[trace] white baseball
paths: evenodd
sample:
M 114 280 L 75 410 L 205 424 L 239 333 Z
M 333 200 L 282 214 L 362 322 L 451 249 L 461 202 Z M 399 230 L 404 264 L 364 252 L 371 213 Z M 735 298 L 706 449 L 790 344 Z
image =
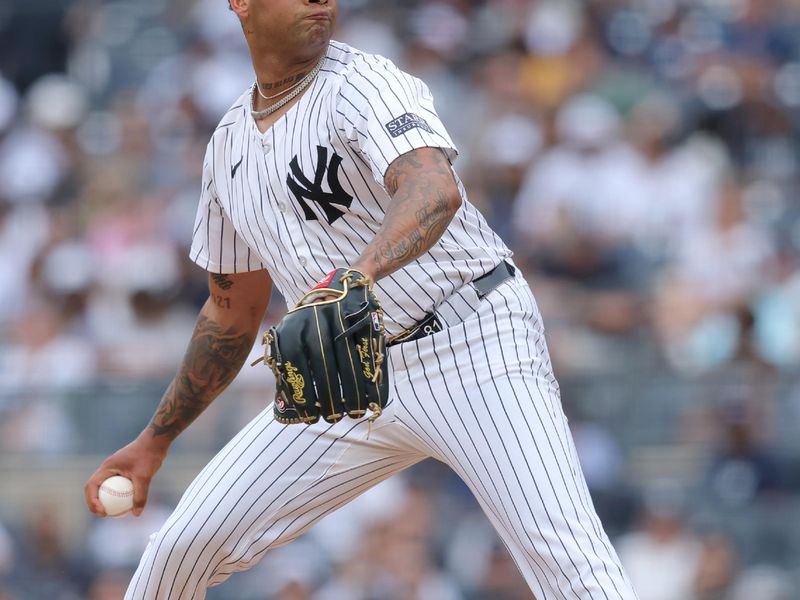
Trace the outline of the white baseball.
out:
M 125 515 L 133 509 L 133 485 L 132 481 L 122 476 L 117 475 L 108 478 L 104 480 L 99 489 L 98 497 L 108 516 L 116 517 Z

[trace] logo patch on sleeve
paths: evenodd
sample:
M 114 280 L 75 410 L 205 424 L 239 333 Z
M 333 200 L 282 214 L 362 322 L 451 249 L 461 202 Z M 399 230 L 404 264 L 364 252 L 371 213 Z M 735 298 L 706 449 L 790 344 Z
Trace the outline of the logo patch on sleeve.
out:
M 434 132 L 424 119 L 413 113 L 407 113 L 386 124 L 386 129 L 392 137 L 398 137 L 416 128 L 422 129 L 430 133 Z

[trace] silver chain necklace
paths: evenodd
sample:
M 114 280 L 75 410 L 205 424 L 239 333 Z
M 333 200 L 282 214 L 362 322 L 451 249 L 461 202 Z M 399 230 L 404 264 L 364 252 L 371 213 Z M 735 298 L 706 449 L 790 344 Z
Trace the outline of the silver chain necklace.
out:
M 270 99 L 276 97 L 267 98 L 261 91 L 257 79 L 254 83 L 251 98 L 251 116 L 256 120 L 262 119 L 272 114 L 287 104 L 296 97 L 310 84 L 320 71 L 327 56 L 323 55 L 320 60 L 315 66 L 301 81 L 282 93 L 286 93 L 293 89 L 293 91 L 276 103 L 260 111 L 255 111 L 256 91 L 263 99 Z
M 258 93 L 263 99 L 269 101 L 288 93 L 304 83 L 306 77 L 304 77 L 288 88 L 279 92 L 276 94 L 268 96 L 263 93 L 257 80 L 255 82 Z

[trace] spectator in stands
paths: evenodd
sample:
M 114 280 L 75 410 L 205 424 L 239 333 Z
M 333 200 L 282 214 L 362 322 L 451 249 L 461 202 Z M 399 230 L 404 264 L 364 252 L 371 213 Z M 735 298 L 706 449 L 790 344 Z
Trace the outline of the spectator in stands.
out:
M 53 504 L 40 504 L 32 506 L 19 533 L 18 555 L 11 581 L 11 589 L 19 592 L 23 598 L 51 598 L 55 600 L 77 600 L 85 572 L 77 563 L 77 558 L 70 554 L 64 539 L 62 526 Z
M 646 494 L 638 528 L 618 539 L 617 548 L 621 559 L 641 600 L 692 600 L 703 554 L 703 544 L 699 536 L 691 531 L 686 522 L 686 509 L 684 492 L 673 484 L 664 482 L 652 489 Z
M 742 405 L 723 406 L 717 411 L 720 439 L 717 446 L 713 451 L 712 465 L 708 477 L 708 483 L 718 502 L 722 505 L 732 507 L 742 507 L 752 504 L 757 498 L 785 490 L 785 480 L 782 470 L 781 463 L 772 450 L 765 445 L 759 434 L 759 424 L 752 413 Z

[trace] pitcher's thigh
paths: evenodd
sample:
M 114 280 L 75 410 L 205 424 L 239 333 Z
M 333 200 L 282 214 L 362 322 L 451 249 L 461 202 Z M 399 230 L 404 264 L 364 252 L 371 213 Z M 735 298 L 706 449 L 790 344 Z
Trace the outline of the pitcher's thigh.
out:
M 425 358 L 409 365 L 410 375 L 403 391 L 404 420 L 415 425 L 418 434 L 436 451 L 438 458 L 452 467 L 470 488 L 502 538 L 538 600 L 635 600 L 635 595 L 596 514 L 584 480 L 546 355 L 525 319 L 510 319 L 504 330 L 501 318 L 491 315 L 474 326 L 476 333 L 469 335 L 469 324 L 432 336 L 427 347 L 419 344 Z
M 186 491 L 175 511 L 159 532 L 152 537 L 126 595 L 126 599 L 203 599 L 208 587 L 222 582 L 235 572 L 249 569 L 270 549 L 296 538 L 322 517 L 391 475 L 418 461 L 421 457 L 399 452 L 396 447 L 381 443 L 382 428 L 374 426 L 367 444 L 368 423 L 346 419 L 335 425 L 286 426 L 273 421 L 271 411 L 265 411 L 237 435 L 204 469 Z
M 506 545 L 537 598 L 541 600 L 635 600 L 636 596 L 600 523 L 588 492 L 558 398 L 553 393 L 540 390 L 532 378 L 499 376 L 491 384 L 482 386 L 471 399 L 473 410 L 463 416 L 469 441 L 450 447 L 456 459 L 451 465 L 467 482 Z M 465 466 L 472 465 L 472 473 Z

